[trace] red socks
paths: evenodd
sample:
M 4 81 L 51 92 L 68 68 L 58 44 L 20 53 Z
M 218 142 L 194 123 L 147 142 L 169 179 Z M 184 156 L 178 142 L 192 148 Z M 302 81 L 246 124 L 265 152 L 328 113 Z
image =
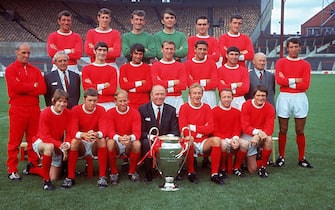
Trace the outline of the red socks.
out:
M 111 172 L 113 174 L 118 174 L 118 171 L 116 163 L 116 157 L 117 155 L 115 150 L 111 151 L 108 151 L 108 156 Z
M 299 161 L 302 161 L 304 159 L 305 153 L 305 146 L 306 142 L 305 135 L 303 134 L 299 134 L 301 135 L 296 135 L 296 142 L 298 146 L 299 157 Z
M 78 151 L 74 151 L 70 150 L 69 152 L 68 165 L 68 178 L 75 179 L 75 173 L 76 165 L 78 157 Z
M 194 165 L 194 146 L 192 146 L 194 145 L 190 146 L 187 157 L 185 158 L 187 158 L 186 161 L 187 165 L 188 173 L 193 173 L 195 172 Z
M 48 156 L 43 154 L 42 166 L 43 174 L 43 181 L 50 180 L 50 171 L 52 159 L 52 156 Z
M 140 153 L 136 153 L 132 151 L 131 150 L 130 155 L 129 160 L 130 158 L 129 173 L 131 174 L 135 173 L 138 160 L 138 159 L 140 155 Z
M 235 159 L 234 169 L 240 169 L 243 161 L 245 158 L 247 154 L 247 151 L 242 151 L 239 149 L 236 154 Z
M 280 132 L 278 137 L 279 149 L 279 155 L 284 158 L 285 156 L 285 148 L 287 140 L 287 138 L 286 134 L 280 134 Z

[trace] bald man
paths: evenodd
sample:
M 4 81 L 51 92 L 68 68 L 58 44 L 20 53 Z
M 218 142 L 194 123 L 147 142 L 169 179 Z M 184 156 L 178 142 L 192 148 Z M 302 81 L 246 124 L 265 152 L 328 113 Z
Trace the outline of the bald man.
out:
M 267 100 L 270 103 L 275 107 L 274 101 L 275 91 L 275 79 L 274 74 L 264 69 L 266 65 L 267 61 L 266 56 L 263 52 L 259 52 L 255 54 L 252 63 L 253 61 L 254 68 L 250 70 L 249 69 L 250 85 L 249 91 L 245 96 L 245 100 L 252 99 L 253 97 L 253 93 L 255 89 L 258 85 L 261 85 L 266 87 L 268 91 Z

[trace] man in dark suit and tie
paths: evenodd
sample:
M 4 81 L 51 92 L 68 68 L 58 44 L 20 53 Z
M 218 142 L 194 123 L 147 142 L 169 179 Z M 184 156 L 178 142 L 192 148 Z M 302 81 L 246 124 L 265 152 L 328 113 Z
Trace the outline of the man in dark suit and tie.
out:
M 166 90 L 163 86 L 159 85 L 155 85 L 152 89 L 150 96 L 151 96 L 151 102 L 141 105 L 139 109 L 141 116 L 142 133 L 141 138 L 141 152 L 144 156 L 150 149 L 148 137 L 149 130 L 153 127 L 157 127 L 159 130 L 159 135 L 163 135 L 172 134 L 176 136 L 180 135 L 178 124 L 178 120 L 176 116 L 176 109 L 172 106 L 168 104 L 164 103 L 166 95 Z M 144 161 L 146 169 L 146 177 L 147 181 L 152 181 L 152 158 L 146 158 L 146 160 Z
M 262 85 L 266 87 L 268 91 L 267 100 L 267 101 L 275 107 L 274 101 L 275 91 L 275 79 L 274 74 L 266 70 L 265 71 L 266 60 L 266 56 L 263 52 L 259 52 L 254 55 L 253 64 L 254 64 L 254 68 L 250 70 L 249 71 L 250 83 L 250 87 L 249 91 L 245 96 L 245 100 L 252 99 L 253 97 L 253 93 L 255 89 L 258 85 Z
M 48 106 L 52 105 L 52 97 L 56 89 L 61 89 L 67 92 L 69 96 L 68 104 L 68 108 L 71 109 L 75 105 L 77 105 L 80 97 L 80 77 L 78 74 L 68 70 L 68 63 L 69 57 L 64 51 L 60 51 L 55 54 L 53 59 L 56 66 L 57 66 L 57 70 L 48 73 L 44 75 L 45 82 L 47 87 L 47 91 L 44 96 L 46 105 Z

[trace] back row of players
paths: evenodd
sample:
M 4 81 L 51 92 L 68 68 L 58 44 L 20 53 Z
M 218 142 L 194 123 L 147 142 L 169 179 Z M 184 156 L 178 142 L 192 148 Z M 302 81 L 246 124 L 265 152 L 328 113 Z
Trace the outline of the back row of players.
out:
M 196 24 L 198 35 L 189 38 L 188 45 L 184 34 L 175 30 L 176 16 L 172 10 L 166 10 L 162 16 L 163 31 L 154 34 L 155 38 L 143 31 L 145 13 L 137 9 L 132 15 L 133 31 L 122 35 L 122 50 L 130 62 L 120 67 L 119 77 L 115 60 L 120 54 L 120 34 L 115 30 L 110 28 L 111 14 L 108 9 L 101 9 L 98 14 L 99 27 L 88 31 L 85 43 L 85 52 L 91 57 L 92 63 L 84 67 L 82 73 L 82 85 L 85 91 L 84 104 L 71 110 L 78 110 L 77 130 L 73 129 L 66 143 L 61 143 L 63 135 L 58 135 L 58 143 L 44 139 L 50 138 L 50 133 L 42 134 L 47 130 L 53 130 L 60 125 L 56 121 L 40 119 L 40 127 L 46 126 L 37 133 L 39 114 L 38 95 L 44 94 L 47 106 L 52 105 L 48 112 L 56 112 L 58 99 L 63 101 L 58 111 L 63 114 L 65 101 L 69 109 L 78 104 L 80 93 L 80 78 L 77 72 L 77 60 L 81 55 L 81 37 L 71 31 L 71 14 L 66 11 L 61 12 L 58 19 L 60 30 L 51 34 L 48 40 L 48 53 L 53 52 L 54 70 L 41 79 L 39 70 L 28 64 L 30 49 L 28 44 L 20 44 L 16 51 L 17 61 L 6 69 L 6 78 L 10 100 L 10 131 L 8 147 L 8 177 L 12 180 L 20 180 L 17 170 L 17 149 L 25 132 L 28 143 L 28 163 L 25 173 L 32 174 L 40 174 L 44 180 L 44 189 L 53 189 L 49 172 L 51 165 L 50 142 L 54 151 L 62 150 L 66 159 L 69 148 L 69 173 L 64 182 L 63 188 L 71 187 L 74 183 L 75 162 L 78 157 L 78 151 L 83 156 L 82 147 L 87 143 L 84 150 L 88 153 L 90 142 L 96 142 L 100 169 L 98 185 L 102 187 L 107 186 L 106 172 L 107 156 L 111 164 L 110 182 L 115 185 L 119 179 L 115 162 L 116 154 L 126 150 L 130 158 L 129 178 L 137 182 L 136 164 L 141 152 L 143 156 L 149 148 L 146 138 L 148 130 L 143 128 L 147 121 L 156 121 L 153 125 L 165 130 L 160 124 L 166 115 L 160 115 L 160 108 L 163 103 L 155 104 L 154 89 L 163 89 L 156 100 L 164 101 L 164 107 L 171 107 L 175 117 L 179 116 L 179 126 L 190 128 L 194 142 L 193 153 L 210 153 L 212 164 L 211 180 L 219 184 L 223 183 L 222 176 L 226 170 L 225 152 L 239 148 L 233 169 L 235 175 L 242 176 L 241 163 L 249 150 L 251 159 L 246 162 L 250 173 L 257 171 L 261 177 L 267 177 L 266 163 L 271 151 L 271 136 L 273 131 L 274 109 L 265 101 L 266 95 L 269 102 L 274 106 L 274 75 L 264 70 L 267 58 L 261 53 L 254 54 L 250 39 L 239 32 L 242 22 L 241 16 L 232 16 L 230 24 L 230 31 L 220 37 L 218 46 L 215 39 L 207 34 L 209 24 L 206 17 L 197 18 Z M 305 142 L 304 127 L 308 110 L 308 102 L 305 94 L 310 82 L 310 67 L 308 63 L 298 58 L 300 46 L 299 40 L 293 39 L 287 42 L 288 57 L 278 61 L 276 65 L 276 81 L 281 86 L 276 108 L 280 126 L 279 139 L 279 157 L 275 166 L 283 166 L 288 121 L 291 114 L 295 118 L 299 159 L 299 166 L 311 168 L 311 164 L 304 157 Z M 233 128 L 223 128 L 224 125 L 232 125 L 227 115 L 215 124 L 210 118 L 211 109 L 217 105 L 215 91 L 218 87 L 221 100 L 218 106 L 223 109 L 247 110 L 239 132 L 233 134 Z M 109 129 L 99 129 L 98 124 L 94 125 L 94 120 L 87 120 L 91 113 L 96 111 L 96 103 L 116 114 L 108 119 L 120 119 Z M 142 132 L 142 137 L 132 130 L 134 120 L 124 120 L 121 116 L 130 110 L 136 110 L 144 104 L 151 104 L 151 116 L 142 116 Z M 193 155 L 187 158 L 188 177 L 191 182 L 197 182 L 193 164 Z M 261 161 L 256 162 L 255 145 L 259 143 L 263 146 Z M 184 104 L 181 92 L 190 86 L 189 103 Z M 253 59 L 255 70 L 248 72 L 245 66 L 245 59 Z M 215 63 L 220 56 L 220 51 L 224 58 L 222 67 L 218 70 Z M 36 154 L 43 155 L 43 165 L 42 169 L 37 166 Z M 151 66 L 145 63 L 155 56 L 160 59 Z M 217 135 L 214 128 L 221 130 L 229 130 L 228 134 Z M 184 63 L 178 62 L 189 51 L 189 59 Z M 248 103 L 248 108 L 242 108 L 246 98 L 255 98 Z M 168 129 L 161 134 L 180 134 Z M 171 121 L 168 128 L 178 125 L 177 121 Z M 153 179 L 150 170 L 146 175 L 147 180 Z M 117 82 L 126 91 L 117 91 Z M 116 132 L 115 124 L 121 126 L 120 133 Z M 241 130 L 247 135 L 240 139 Z M 225 102 L 223 98 L 231 98 L 231 102 Z M 146 160 L 149 169 L 152 162 Z M 153 87 L 151 98 L 150 103 L 149 93 Z M 62 88 L 66 92 L 55 91 Z M 110 141 L 104 141 L 108 135 Z M 194 46 L 191 51 L 187 46 Z M 27 113 L 26 104 L 30 109 Z M 58 176 L 52 175 L 51 180 Z M 77 46 L 64 45 L 65 43 Z

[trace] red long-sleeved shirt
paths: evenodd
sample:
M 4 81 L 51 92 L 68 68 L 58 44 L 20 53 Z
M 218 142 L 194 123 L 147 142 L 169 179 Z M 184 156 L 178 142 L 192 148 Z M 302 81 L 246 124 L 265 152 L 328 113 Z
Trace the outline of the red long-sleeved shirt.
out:
M 212 60 L 216 62 L 219 61 L 220 55 L 218 42 L 216 38 L 208 35 L 209 36 L 205 36 L 195 35 L 197 36 L 192 36 L 188 38 L 188 52 L 187 59 L 192 59 L 195 55 L 194 49 L 195 47 L 195 43 L 200 40 L 203 40 L 207 42 L 208 44 L 208 51 L 207 56 L 208 54 L 208 59 Z
M 241 133 L 241 114 L 239 110 L 233 107 L 231 107 L 228 109 L 224 108 L 220 105 L 221 106 L 217 106 L 211 111 L 213 111 L 214 123 L 214 130 L 213 135 L 221 138 L 222 139 L 228 138 L 230 139 L 236 136 L 240 137 Z

